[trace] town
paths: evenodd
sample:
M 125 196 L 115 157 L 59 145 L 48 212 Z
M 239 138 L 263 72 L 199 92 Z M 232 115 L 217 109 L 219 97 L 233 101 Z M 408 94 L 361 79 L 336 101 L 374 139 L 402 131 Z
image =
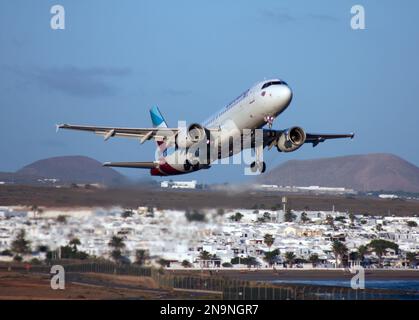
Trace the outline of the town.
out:
M 281 268 L 345 268 L 358 265 L 370 268 L 418 269 L 419 239 L 418 217 L 374 216 L 346 212 L 309 210 L 296 212 L 285 205 L 280 208 L 262 208 L 256 205 L 254 209 L 163 210 L 151 207 L 141 207 L 129 209 L 119 207 L 109 208 L 71 208 L 65 209 L 33 207 L 0 207 L 0 261 L 39 264 L 52 259 L 108 259 L 120 263 L 133 263 L 158 266 L 170 269 L 185 268 L 207 269 L 240 268 L 276 269 Z

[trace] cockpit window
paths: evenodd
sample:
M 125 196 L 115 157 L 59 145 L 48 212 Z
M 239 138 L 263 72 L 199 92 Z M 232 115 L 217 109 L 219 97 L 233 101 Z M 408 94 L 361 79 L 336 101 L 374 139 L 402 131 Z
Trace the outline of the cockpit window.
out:
M 275 85 L 281 85 L 285 84 L 285 85 L 287 84 L 283 81 L 272 81 L 265 83 L 262 87 L 261 89 L 264 89 L 270 86 Z

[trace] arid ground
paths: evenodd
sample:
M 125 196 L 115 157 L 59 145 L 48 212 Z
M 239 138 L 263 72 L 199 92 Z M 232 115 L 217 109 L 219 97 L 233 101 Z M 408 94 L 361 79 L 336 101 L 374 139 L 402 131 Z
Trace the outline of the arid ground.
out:
M 224 208 L 237 208 L 250 209 L 256 207 L 270 209 L 274 206 L 280 208 L 283 194 L 272 192 L 258 192 L 244 191 L 240 192 L 197 190 L 172 190 L 131 188 L 117 189 L 54 188 L 50 187 L 11 186 L 0 186 L 0 206 L 11 205 L 34 205 L 52 207 L 106 207 L 118 205 L 129 208 L 135 208 L 139 206 L 152 206 L 165 209 Z M 409 200 L 394 200 L 355 196 L 340 196 L 287 194 L 288 206 L 295 210 L 331 210 L 334 205 L 336 211 L 347 211 L 356 213 L 386 215 L 396 215 L 405 216 L 419 214 L 419 201 Z
M 221 295 L 205 292 L 183 291 L 159 288 L 151 278 L 147 277 L 126 276 L 102 274 L 71 274 L 66 277 L 65 290 L 55 290 L 51 289 L 50 280 L 50 275 L 37 274 L 8 271 L 0 271 L 0 300 L 82 300 L 86 299 L 91 300 L 105 300 L 125 299 L 134 300 L 151 299 L 219 299 Z

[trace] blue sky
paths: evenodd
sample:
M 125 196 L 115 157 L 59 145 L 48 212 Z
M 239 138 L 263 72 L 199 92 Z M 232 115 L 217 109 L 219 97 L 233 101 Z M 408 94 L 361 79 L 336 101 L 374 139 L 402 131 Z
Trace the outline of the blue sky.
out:
M 394 153 L 419 166 L 419 155 L 416 138 L 419 134 L 419 92 L 418 88 L 419 58 L 419 1 L 402 0 L 395 5 L 393 1 L 295 1 L 220 1 L 121 1 L 71 0 L 39 1 L 7 0 L 0 3 L 0 171 L 13 171 L 35 160 L 58 155 L 86 155 L 102 161 L 145 161 L 154 159 L 154 144 L 150 142 L 141 146 L 137 141 L 128 139 L 112 139 L 105 143 L 101 138 L 87 133 L 55 131 L 54 125 L 61 122 L 84 124 L 150 127 L 148 108 L 153 105 L 159 106 L 169 124 L 175 127 L 178 119 L 190 122 L 200 122 L 225 105 L 254 83 L 265 78 L 278 77 L 287 81 L 293 89 L 294 97 L 290 107 L 274 124 L 277 129 L 299 124 L 309 132 L 356 132 L 354 141 L 330 141 L 313 149 L 309 144 L 292 154 L 265 152 L 265 160 L 270 168 L 289 159 L 302 159 L 379 152 Z M 211 182 L 244 181 L 243 166 L 217 166 L 209 170 L 182 177 Z M 350 8 L 357 3 L 365 6 L 367 30 L 355 31 L 350 28 Z M 58 3 L 66 9 L 66 30 L 50 29 L 50 7 Z M 132 169 L 121 171 L 131 176 L 140 177 L 149 173 Z

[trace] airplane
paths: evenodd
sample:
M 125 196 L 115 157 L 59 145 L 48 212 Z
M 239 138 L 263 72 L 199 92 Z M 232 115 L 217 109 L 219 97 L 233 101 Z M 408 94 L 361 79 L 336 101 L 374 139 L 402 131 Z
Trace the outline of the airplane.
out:
M 184 174 L 210 168 L 212 163 L 217 160 L 228 158 L 247 149 L 254 152 L 256 160 L 250 163 L 250 169 L 252 173 L 258 174 L 266 172 L 266 165 L 263 159 L 263 150 L 266 146 L 269 150 L 275 146 L 279 152 L 292 152 L 297 150 L 306 143 L 311 143 L 313 147 L 329 139 L 354 138 L 354 133 L 340 134 L 325 134 L 307 133 L 303 128 L 296 126 L 279 130 L 272 129 L 273 122 L 290 104 L 293 97 L 292 89 L 285 81 L 278 79 L 272 79 L 259 82 L 247 90 L 218 112 L 202 123 L 193 123 L 187 127 L 178 125 L 178 128 L 169 128 L 158 107 L 151 107 L 150 112 L 153 128 L 131 128 L 91 126 L 64 124 L 57 125 L 57 129 L 66 129 L 92 132 L 103 136 L 105 141 L 113 137 L 126 137 L 138 139 L 141 144 L 149 140 L 154 140 L 157 145 L 158 154 L 155 161 L 143 162 L 107 162 L 102 165 L 109 167 L 119 167 L 149 169 L 152 176 L 164 176 Z M 241 143 L 237 149 L 233 145 L 237 138 Z M 244 143 L 244 139 L 250 139 L 250 143 Z M 201 146 L 196 149 L 195 145 Z

